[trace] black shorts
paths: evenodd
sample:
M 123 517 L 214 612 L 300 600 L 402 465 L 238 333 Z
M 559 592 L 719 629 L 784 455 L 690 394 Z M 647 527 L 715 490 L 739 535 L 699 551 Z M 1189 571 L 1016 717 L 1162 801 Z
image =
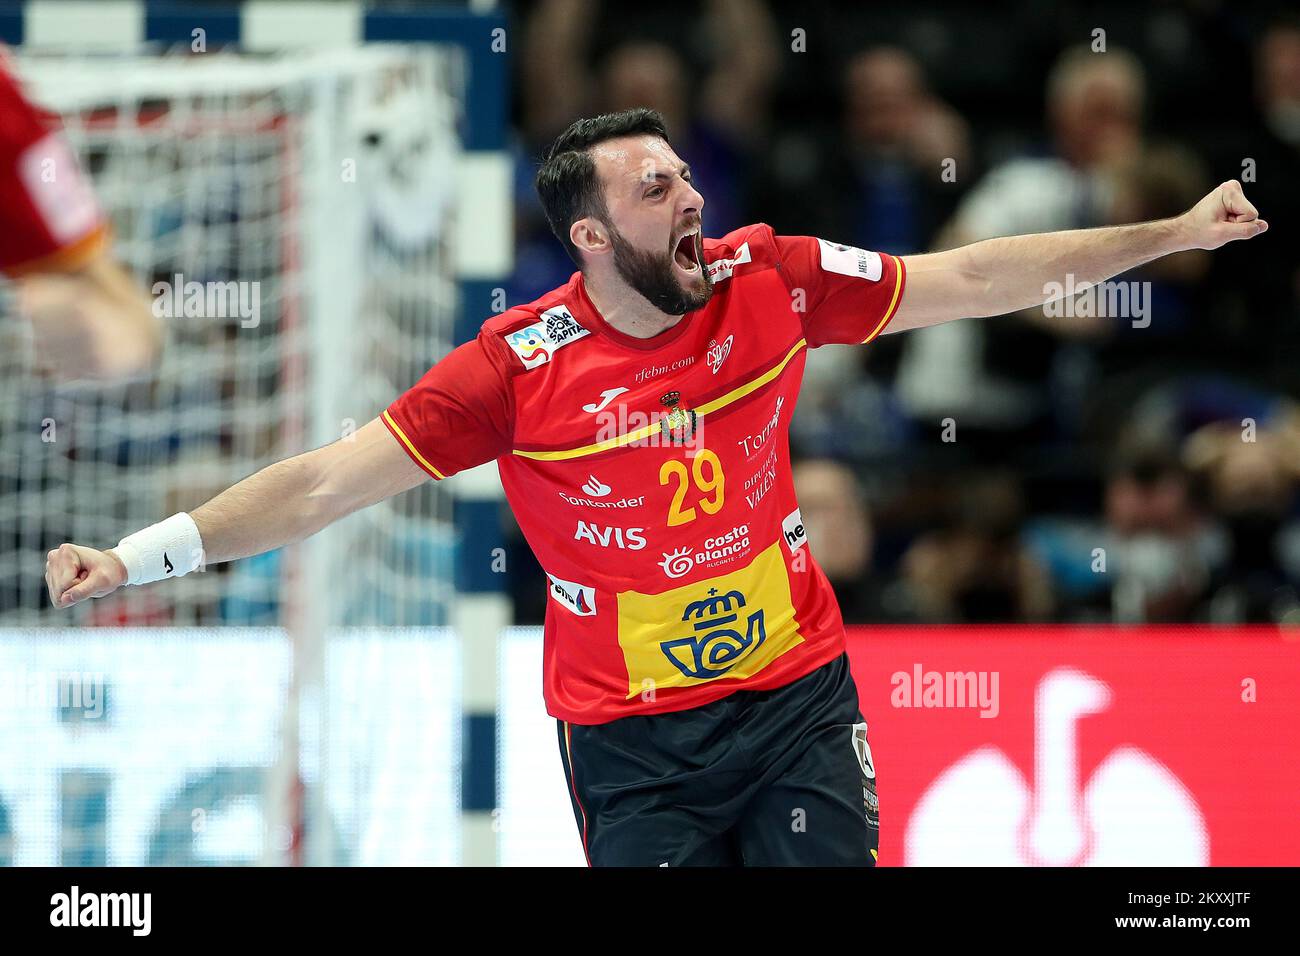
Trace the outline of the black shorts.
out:
M 875 866 L 878 847 L 879 823 L 874 764 L 846 654 L 774 691 L 742 691 L 698 708 L 656 715 L 627 717 L 592 727 L 559 721 L 559 743 L 574 812 L 589 863 L 594 866 L 771 865 Z

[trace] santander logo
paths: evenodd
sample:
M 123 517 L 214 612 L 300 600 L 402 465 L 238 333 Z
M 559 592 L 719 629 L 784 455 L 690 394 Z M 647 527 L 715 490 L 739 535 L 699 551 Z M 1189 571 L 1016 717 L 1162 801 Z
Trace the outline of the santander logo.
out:
M 1079 778 L 1076 724 L 1083 717 L 1106 710 L 1111 704 L 1111 690 L 1104 682 L 1074 668 L 1059 668 L 1048 673 L 1038 685 L 1035 697 L 1035 777 L 1032 787 L 1001 750 L 992 746 L 978 748 L 945 769 L 928 788 L 908 821 L 904 842 L 906 865 L 1033 866 L 1206 866 L 1210 860 L 1209 836 L 1201 810 L 1182 782 L 1150 754 L 1131 746 L 1121 746 L 1108 755 L 1081 789 Z

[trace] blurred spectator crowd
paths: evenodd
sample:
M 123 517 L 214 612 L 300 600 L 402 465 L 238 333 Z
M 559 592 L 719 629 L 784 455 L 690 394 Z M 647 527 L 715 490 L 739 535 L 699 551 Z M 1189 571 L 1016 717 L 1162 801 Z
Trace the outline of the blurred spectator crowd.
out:
M 1119 277 L 1133 293 L 1121 315 L 1034 311 L 888 336 L 865 348 L 829 347 L 812 352 L 791 436 L 799 498 L 814 553 L 839 594 L 846 622 L 1300 622 L 1300 349 L 1300 16 L 1281 7 L 1221 2 L 1003 4 L 999 9 L 956 3 L 817 5 L 738 0 L 633 7 L 594 0 L 544 0 L 514 5 L 518 266 L 508 301 L 524 302 L 566 281 L 573 268 L 546 225 L 530 185 L 540 151 L 577 116 L 640 105 L 659 108 L 705 199 L 704 228 L 713 237 L 750 222 L 897 254 L 914 254 L 997 236 L 1130 222 L 1178 214 L 1220 181 L 1237 178 L 1272 227 L 1259 242 L 1173 256 Z M 540 623 L 545 597 L 536 564 L 520 539 L 512 560 L 519 623 Z

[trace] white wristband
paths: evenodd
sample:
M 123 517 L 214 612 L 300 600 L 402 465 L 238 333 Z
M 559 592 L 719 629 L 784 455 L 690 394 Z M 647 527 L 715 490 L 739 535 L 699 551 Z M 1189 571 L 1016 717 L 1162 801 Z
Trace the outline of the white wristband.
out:
M 149 527 L 123 538 L 113 550 L 122 561 L 128 573 L 127 584 L 141 585 L 167 578 L 182 576 L 203 565 L 203 545 L 197 526 L 187 513 L 181 512 Z

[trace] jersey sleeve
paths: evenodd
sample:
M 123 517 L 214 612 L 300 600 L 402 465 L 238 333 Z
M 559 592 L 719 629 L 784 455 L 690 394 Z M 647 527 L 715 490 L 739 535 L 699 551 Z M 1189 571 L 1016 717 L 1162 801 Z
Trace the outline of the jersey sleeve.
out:
M 804 327 L 804 336 L 810 349 L 827 344 L 866 344 L 883 331 L 898 309 L 906 281 L 905 268 L 900 258 L 806 236 L 774 236 L 784 278 Z
M 413 460 L 437 480 L 508 454 L 513 446 L 514 407 L 511 360 L 496 346 L 500 338 L 481 331 L 477 338 L 459 346 L 425 373 L 420 380 L 382 413 L 383 422 Z
M 0 57 L 0 271 L 12 276 L 29 272 L 76 269 L 99 253 L 107 239 L 107 228 L 92 190 L 83 176 L 55 117 L 42 111 L 27 100 L 17 80 Z

